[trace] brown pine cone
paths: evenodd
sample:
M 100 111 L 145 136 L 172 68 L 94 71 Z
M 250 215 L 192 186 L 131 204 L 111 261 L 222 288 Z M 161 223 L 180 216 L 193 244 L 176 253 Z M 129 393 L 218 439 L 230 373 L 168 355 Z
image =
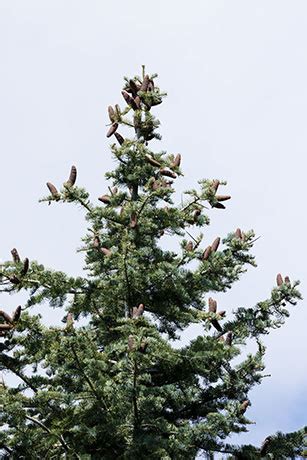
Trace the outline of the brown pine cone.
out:
M 217 312 L 218 315 L 223 318 L 224 316 L 225 318 L 226 312 L 227 311 L 221 311 Z
M 67 180 L 67 185 L 72 186 L 75 184 L 77 176 L 77 170 L 75 166 L 73 165 L 71 168 L 71 169 L 68 181 Z
M 106 135 L 107 138 L 111 137 L 116 131 L 118 127 L 118 123 L 113 123 L 109 129 Z
M 109 204 L 111 200 L 110 196 L 108 195 L 102 195 L 102 196 L 98 198 L 98 200 L 106 204 Z
M 190 252 L 193 251 L 193 243 L 194 242 L 190 241 L 186 244 L 185 250 L 186 248 L 186 251 Z
M 18 306 L 14 312 L 12 316 L 12 320 L 14 324 L 16 322 L 20 319 L 21 313 L 21 306 Z
M 220 237 L 217 237 L 214 241 L 211 246 L 212 252 L 216 252 L 219 246 L 220 242 Z
M 117 132 L 114 133 L 114 134 L 120 146 L 121 145 L 124 143 L 124 138 Z
M 25 276 L 27 273 L 29 269 L 29 259 L 27 258 L 25 258 L 23 267 L 21 272 L 21 276 Z
M 73 326 L 74 320 L 74 318 L 72 313 L 70 312 L 69 311 L 66 317 L 66 329 L 73 329 L 74 325 Z
M 51 194 L 54 198 L 58 200 L 59 198 L 60 200 L 60 196 L 58 191 L 54 185 L 52 183 L 48 182 L 46 183 L 48 184 L 46 184 Z
M 134 99 L 135 104 L 137 108 L 137 109 L 141 109 L 141 100 L 139 96 L 137 95 Z
M 136 228 L 137 224 L 137 215 L 134 211 L 131 215 L 130 224 L 130 228 L 132 229 Z
M 9 279 L 12 284 L 18 284 L 20 283 L 20 279 L 15 275 L 11 275 L 13 276 L 9 277 Z
M 152 165 L 153 166 L 160 167 L 161 165 L 161 163 L 159 162 L 150 155 L 148 154 L 146 154 L 145 157 L 146 161 Z
M 161 184 L 158 180 L 154 180 L 151 185 L 152 189 L 155 191 L 159 190 L 160 186 L 161 188 Z
M 161 175 L 167 176 L 173 178 L 177 178 L 177 175 L 172 171 L 166 168 L 161 168 L 160 171 L 159 171 Z
M 261 446 L 260 453 L 261 457 L 265 457 L 266 456 L 268 452 L 268 448 L 270 443 L 272 439 L 271 435 L 270 437 L 269 435 L 263 442 Z
M 106 256 L 111 256 L 112 252 L 110 249 L 104 247 L 103 246 L 100 250 L 102 254 L 104 254 Z
M 122 91 L 122 95 L 126 102 L 133 110 L 137 110 L 137 106 L 134 100 L 126 91 Z
M 137 318 L 143 315 L 144 311 L 144 305 L 140 303 L 138 307 L 133 307 L 132 317 L 135 318 Z
M 121 116 L 121 110 L 119 105 L 117 104 L 116 103 L 115 108 L 116 114 L 119 119 Z
M 171 188 L 171 186 L 173 183 L 173 181 L 169 181 L 163 180 L 161 182 L 161 186 L 165 187 L 166 188 Z
M 246 411 L 248 406 L 250 405 L 250 401 L 247 399 L 248 400 L 244 400 L 240 407 L 240 409 L 239 409 L 241 414 L 243 415 Z
M 137 85 L 134 80 L 130 79 L 129 82 L 130 90 L 134 98 L 135 97 L 137 96 L 137 92 L 139 91 L 140 87 L 140 85 Z
M 207 260 L 209 257 L 212 251 L 212 250 L 211 246 L 208 246 L 205 250 L 203 254 L 203 260 Z
M 242 232 L 240 228 L 237 228 L 235 232 L 235 237 L 239 239 L 242 239 Z
M 140 91 L 144 91 L 145 93 L 147 91 L 150 80 L 149 75 L 145 75 L 145 76 L 140 88 Z
M 146 339 L 142 339 L 139 350 L 141 353 L 145 353 L 147 349 L 148 345 L 148 341 L 147 343 Z
M 279 273 L 276 278 L 277 286 L 280 287 L 283 283 L 283 279 L 281 274 Z
M 2 317 L 6 322 L 11 323 L 12 323 L 12 319 L 10 315 L 9 315 L 5 312 L 2 310 L 0 310 L 0 317 Z
M 14 248 L 11 250 L 12 258 L 13 256 L 13 261 L 16 263 L 20 262 L 20 257 L 18 252 L 16 248 Z
M 215 299 L 214 301 L 214 299 L 210 297 L 208 300 L 209 310 L 209 312 L 216 313 L 217 309 L 217 303 Z
M 222 203 L 218 202 L 214 204 L 210 206 L 212 206 L 212 208 L 225 209 L 226 209 L 224 205 Z
M 216 195 L 216 197 L 215 197 L 219 202 L 224 201 L 231 199 L 231 196 L 227 195 Z
M 153 91 L 154 89 L 154 82 L 151 78 L 149 81 L 148 87 L 148 91 Z M 158 104 L 154 104 L 152 105 L 156 105 Z
M 108 106 L 108 112 L 109 118 L 112 123 L 115 122 L 116 116 L 115 117 L 115 112 L 112 106 Z
M 229 331 L 226 336 L 225 343 L 229 346 L 233 345 L 232 344 L 233 337 L 233 333 L 230 331 Z
M 200 209 L 196 209 L 193 214 L 194 223 L 195 222 L 197 222 L 198 218 L 201 214 L 201 210 Z
M 212 185 L 212 187 L 214 190 L 216 192 L 220 184 L 220 181 L 218 180 L 213 180 Z
M 96 249 L 100 247 L 100 240 L 98 236 L 95 236 L 93 244 L 94 248 L 96 248 Z
M 223 329 L 222 328 L 217 320 L 213 319 L 212 321 L 211 319 L 211 323 L 215 328 L 215 330 L 216 328 L 218 332 L 222 332 Z
M 13 325 L 11 324 L 0 324 L 0 331 L 8 331 L 13 328 Z
M 171 167 L 179 167 L 181 163 L 181 155 L 179 154 L 177 154 L 173 162 L 172 161 Z

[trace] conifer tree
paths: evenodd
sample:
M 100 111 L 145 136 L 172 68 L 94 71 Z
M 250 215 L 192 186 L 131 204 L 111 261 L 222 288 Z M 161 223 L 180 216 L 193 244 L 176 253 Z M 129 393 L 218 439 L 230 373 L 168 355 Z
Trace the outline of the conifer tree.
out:
M 250 254 L 255 238 L 253 231 L 243 231 L 239 228 L 207 242 L 200 231 L 209 224 L 215 213 L 222 212 L 230 196 L 224 190 L 226 183 L 219 180 L 200 180 L 198 188 L 187 191 L 183 202 L 176 204 L 174 198 L 176 180 L 181 174 L 181 156 L 150 150 L 150 140 L 160 139 L 155 111 L 165 95 L 156 84 L 156 75 L 147 75 L 143 67 L 143 76 L 126 79 L 122 93 L 124 106 L 108 107 L 110 123 L 106 136 L 112 140 L 111 151 L 118 164 L 114 170 L 105 174 L 111 186 L 98 199 L 90 200 L 87 191 L 77 185 L 77 169 L 73 165 L 68 179 L 60 189 L 48 181 L 49 195 L 41 201 L 75 203 L 83 208 L 88 225 L 82 248 L 85 255 L 85 276 L 75 277 L 46 268 L 38 262 L 22 259 L 16 249 L 12 249 L 12 259 L 1 266 L 0 279 L 2 292 L 27 292 L 28 300 L 11 314 L 5 309 L 0 311 L 0 366 L 3 376 L 0 386 L 0 446 L 3 458 L 139 459 L 193 459 L 197 457 L 247 459 L 296 457 L 303 452 L 304 429 L 285 435 L 279 433 L 267 437 L 261 446 L 238 446 L 228 443 L 229 435 L 246 431 L 252 422 L 248 415 L 250 404 L 249 391 L 263 379 L 265 348 L 261 341 L 262 336 L 281 326 L 288 315 L 287 304 L 294 305 L 300 297 L 296 282 L 279 273 L 269 298 L 251 306 L 241 307 L 232 312 L 216 301 L 215 294 L 229 290 L 249 265 L 255 266 L 254 256 Z M 45 311 L 49 308 L 66 308 L 63 327 L 46 327 L 40 315 L 31 313 L 31 308 L 41 304 Z M 174 340 L 191 324 L 202 324 L 203 332 L 184 346 L 174 346 Z M 163 239 L 166 234 L 178 242 L 178 251 L 164 249 Z M 242 346 L 252 341 L 257 345 L 257 351 L 246 356 Z M 6 373 L 14 374 L 18 383 L 13 387 L 6 383 Z M 79 325 L 79 318 L 86 318 L 86 325 Z

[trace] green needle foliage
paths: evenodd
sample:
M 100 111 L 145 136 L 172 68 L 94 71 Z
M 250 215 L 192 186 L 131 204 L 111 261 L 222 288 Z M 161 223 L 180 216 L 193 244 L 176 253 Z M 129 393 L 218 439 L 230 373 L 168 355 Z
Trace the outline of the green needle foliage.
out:
M 225 183 L 215 180 L 200 180 L 198 189 L 186 191 L 183 203 L 175 204 L 174 185 L 180 171 L 181 156 L 151 151 L 149 141 L 161 138 L 157 130 L 159 123 L 151 111 L 165 96 L 156 85 L 156 75 L 146 75 L 143 68 L 143 76 L 125 80 L 123 95 L 125 107 L 109 107 L 110 126 L 107 136 L 115 140 L 110 149 L 118 166 L 106 175 L 110 182 L 109 191 L 93 203 L 85 189 L 76 186 L 77 169 L 73 166 L 68 180 L 60 190 L 48 182 L 49 195 L 41 201 L 54 202 L 72 202 L 84 208 L 88 229 L 81 249 L 85 255 L 85 276 L 76 278 L 46 268 L 35 261 L 21 260 L 16 249 L 12 250 L 13 260 L 1 265 L 0 279 L 2 292 L 28 292 L 28 300 L 11 315 L 0 311 L 0 368 L 4 375 L 0 388 L 0 446 L 3 458 L 87 459 L 194 459 L 200 455 L 205 458 L 257 459 L 263 457 L 281 459 L 303 455 L 304 430 L 285 435 L 278 433 L 267 438 L 262 446 L 234 446 L 227 441 L 232 433 L 245 432 L 252 421 L 248 419 L 249 392 L 264 376 L 262 336 L 281 326 L 288 315 L 287 304 L 294 305 L 300 296 L 296 283 L 278 273 L 277 282 L 268 299 L 259 302 L 253 307 L 239 308 L 232 312 L 220 311 L 213 293 L 227 291 L 255 261 L 250 252 L 255 240 L 254 232 L 238 229 L 223 238 L 203 245 L 201 229 L 209 225 L 209 215 L 221 211 L 230 197 L 219 191 Z M 45 327 L 39 315 L 31 314 L 31 307 L 41 304 L 54 308 L 66 308 L 66 313 L 63 327 Z M 174 346 L 174 341 L 185 328 L 193 323 L 203 325 L 203 333 L 183 347 Z M 18 382 L 14 388 L 5 383 L 5 373 L 14 373 Z M 177 252 L 165 248 L 165 236 L 179 243 Z M 246 356 L 244 345 L 253 341 L 257 344 L 257 352 Z M 123 128 L 132 132 L 129 138 L 118 133 Z M 85 327 L 77 321 L 86 317 Z

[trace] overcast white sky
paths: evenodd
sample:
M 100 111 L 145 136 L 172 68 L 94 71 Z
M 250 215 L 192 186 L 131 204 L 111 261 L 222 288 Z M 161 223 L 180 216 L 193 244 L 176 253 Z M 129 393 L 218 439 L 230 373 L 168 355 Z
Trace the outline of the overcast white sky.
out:
M 78 166 L 78 184 L 87 187 L 94 198 L 106 191 L 104 172 L 113 168 L 106 136 L 107 106 L 121 101 L 122 76 L 138 74 L 143 63 L 148 71 L 160 73 L 160 87 L 168 91 L 168 99 L 154 111 L 161 120 L 162 144 L 157 148 L 182 154 L 185 178 L 178 180 L 178 190 L 184 190 L 195 185 L 200 177 L 228 179 L 227 191 L 233 198 L 225 211 L 211 212 L 212 225 L 205 236 L 209 243 L 216 235 L 224 236 L 239 226 L 243 229 L 253 228 L 261 238 L 255 245 L 258 269 L 250 270 L 230 292 L 218 297 L 221 307 L 231 310 L 237 306 L 247 306 L 267 297 L 279 271 L 301 281 L 302 294 L 306 296 L 307 273 L 304 246 L 307 230 L 306 208 L 307 96 L 307 5 L 306 1 L 262 0 L 217 0 L 119 1 L 0 0 L 0 149 L 1 153 L 0 186 L 2 223 L 1 227 L 0 258 L 9 259 L 11 247 L 17 246 L 22 255 L 38 260 L 50 267 L 78 274 L 82 268 L 82 256 L 74 254 L 85 229 L 81 211 L 71 206 L 47 206 L 37 202 L 47 191 L 45 184 L 48 179 L 59 185 L 65 180 L 72 163 Z M 261 442 L 266 435 L 279 430 L 296 430 L 306 423 L 307 385 L 306 362 L 307 348 L 306 339 L 307 309 L 303 300 L 293 311 L 287 324 L 267 338 L 267 372 L 273 375 L 251 394 L 252 406 L 247 413 L 257 424 L 251 426 L 250 433 L 241 436 L 242 442 Z M 2 297 L 1 307 L 16 306 L 17 299 Z

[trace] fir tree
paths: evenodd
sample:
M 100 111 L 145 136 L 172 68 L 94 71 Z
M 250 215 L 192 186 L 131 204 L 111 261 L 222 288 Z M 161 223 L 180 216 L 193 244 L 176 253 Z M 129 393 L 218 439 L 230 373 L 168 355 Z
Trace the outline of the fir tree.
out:
M 142 77 L 126 78 L 122 94 L 126 108 L 118 106 L 107 108 L 111 124 L 106 135 L 116 142 L 110 146 L 118 167 L 105 175 L 110 182 L 109 190 L 93 203 L 85 189 L 76 186 L 77 170 L 73 165 L 69 178 L 60 190 L 48 181 L 49 195 L 42 201 L 75 203 L 84 209 L 89 231 L 83 240 L 86 276 L 76 278 L 46 268 L 38 262 L 21 259 L 16 249 L 11 250 L 13 259 L 1 265 L 1 291 L 13 293 L 22 290 L 28 293 L 28 300 L 11 314 L 0 310 L 0 367 L 4 375 L 0 388 L 1 418 L 0 445 L 3 458 L 156 459 L 194 459 L 199 455 L 210 458 L 257 459 L 263 457 L 279 459 L 302 455 L 304 430 L 286 435 L 280 433 L 267 437 L 262 446 L 235 446 L 226 442 L 230 434 L 248 431 L 249 391 L 263 379 L 265 348 L 260 338 L 282 324 L 288 315 L 286 304 L 294 305 L 300 296 L 296 283 L 278 273 L 271 296 L 251 307 L 239 308 L 233 312 L 221 310 L 214 297 L 215 293 L 229 290 L 249 265 L 256 265 L 250 251 L 256 238 L 253 232 L 237 229 L 223 238 L 203 243 L 201 229 L 209 225 L 209 215 L 222 211 L 230 197 L 222 190 L 226 183 L 218 180 L 200 180 L 198 189 L 187 190 L 184 203 L 174 204 L 175 180 L 181 175 L 181 156 L 150 151 L 149 141 L 161 138 L 157 131 L 159 123 L 151 111 L 165 96 L 156 85 L 156 75 L 146 75 L 144 69 Z M 45 327 L 40 315 L 31 314 L 31 307 L 41 304 L 67 309 L 63 327 Z M 190 324 L 201 324 L 204 332 L 182 348 L 175 347 L 173 341 Z M 178 251 L 163 250 L 163 238 L 167 234 L 178 240 Z M 257 344 L 257 352 L 239 358 L 244 345 L 252 340 Z M 5 383 L 5 372 L 13 373 L 19 381 L 14 388 Z M 130 127 L 131 137 L 125 137 L 119 131 Z M 78 319 L 86 316 L 86 326 L 79 326 Z

